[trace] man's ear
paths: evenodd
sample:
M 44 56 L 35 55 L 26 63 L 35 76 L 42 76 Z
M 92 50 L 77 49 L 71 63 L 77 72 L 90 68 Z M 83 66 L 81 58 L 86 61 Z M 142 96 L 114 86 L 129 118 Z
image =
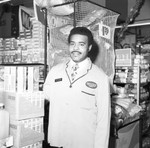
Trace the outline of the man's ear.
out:
M 90 52 L 92 48 L 92 44 L 91 46 L 90 44 L 88 52 L 89 51 Z

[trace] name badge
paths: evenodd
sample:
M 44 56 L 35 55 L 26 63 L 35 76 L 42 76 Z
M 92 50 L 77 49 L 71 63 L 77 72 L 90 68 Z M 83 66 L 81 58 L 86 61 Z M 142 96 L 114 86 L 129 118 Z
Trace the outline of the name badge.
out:
M 55 79 L 55 82 L 59 82 L 62 81 L 62 78 L 59 78 Z
M 97 88 L 97 84 L 96 83 L 91 81 L 87 81 L 86 84 L 86 86 L 90 88 L 95 89 Z

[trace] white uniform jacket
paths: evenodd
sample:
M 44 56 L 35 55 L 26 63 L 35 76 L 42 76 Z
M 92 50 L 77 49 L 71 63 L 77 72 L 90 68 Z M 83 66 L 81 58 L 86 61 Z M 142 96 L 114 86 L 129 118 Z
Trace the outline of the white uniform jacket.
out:
M 47 76 L 44 86 L 44 91 L 47 97 L 50 101 L 49 117 L 48 138 L 49 143 L 53 146 L 59 146 L 57 147 L 63 146 L 63 148 L 108 148 L 109 133 L 110 127 L 110 118 L 111 114 L 109 84 L 108 78 L 105 73 L 90 61 L 89 65 L 84 73 L 77 79 L 71 83 L 68 72 L 67 71 L 68 63 L 62 63 L 55 66 L 51 69 Z

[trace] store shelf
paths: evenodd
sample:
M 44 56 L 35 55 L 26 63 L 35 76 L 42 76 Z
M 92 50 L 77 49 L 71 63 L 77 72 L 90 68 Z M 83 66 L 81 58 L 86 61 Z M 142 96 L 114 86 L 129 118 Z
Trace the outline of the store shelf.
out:
M 37 66 L 40 65 L 38 66 L 42 65 L 44 66 L 44 64 L 43 63 L 9 63 L 5 64 L 0 64 L 0 66 Z
M 134 124 L 138 124 L 138 125 L 135 131 L 136 139 L 138 139 L 138 146 L 134 148 L 142 148 L 143 140 L 146 136 L 149 136 L 150 131 L 149 127 L 145 126 L 147 121 L 147 110 L 146 112 L 147 105 L 149 102 L 149 83 L 147 79 L 147 74 L 149 66 L 148 62 L 145 60 L 143 55 L 141 54 L 142 55 L 136 54 L 138 55 L 132 56 L 135 58 L 129 59 L 132 61 L 130 66 L 116 66 L 115 68 L 116 72 L 115 70 L 114 84 L 116 85 L 116 90 L 117 88 L 119 92 L 120 87 L 121 89 L 122 87 L 124 94 L 125 97 L 120 98 L 123 100 L 124 99 L 131 99 L 135 105 L 137 105 L 141 108 L 140 111 L 136 117 L 137 118 L 130 118 L 127 111 L 129 109 L 126 109 L 126 112 L 120 112 L 123 114 L 123 113 L 127 113 L 127 115 L 123 115 L 120 117 L 125 117 L 125 120 L 122 121 L 124 121 L 117 129 L 117 135 L 121 134 L 122 137 L 126 138 L 130 136 L 130 135 L 126 134 L 129 133 L 126 131 L 125 133 L 125 129 L 127 129 Z M 118 146 L 121 146 L 121 142 L 119 140 L 118 142 L 120 145 Z M 124 134 L 122 134 L 122 131 L 124 131 Z M 117 101 L 117 99 L 119 100 L 119 98 L 116 98 Z M 124 101 L 123 104 L 121 105 L 124 105 Z M 119 102 L 120 104 L 120 101 L 118 101 Z

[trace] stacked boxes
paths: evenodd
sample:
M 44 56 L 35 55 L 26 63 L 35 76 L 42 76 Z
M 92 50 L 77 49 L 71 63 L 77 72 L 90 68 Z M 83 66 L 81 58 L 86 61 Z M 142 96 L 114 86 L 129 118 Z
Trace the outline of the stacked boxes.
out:
M 14 148 L 20 148 L 25 147 L 29 145 L 33 145 L 39 142 L 42 142 L 43 138 L 44 140 L 43 127 L 43 119 L 42 117 L 38 117 L 36 118 L 27 119 L 21 120 L 10 120 L 10 134 L 13 135 L 14 139 Z
M 28 145 L 34 145 L 35 143 L 42 142 L 44 139 L 43 124 L 44 110 L 44 96 L 42 91 L 30 92 L 11 92 L 7 91 L 6 93 L 4 90 L 3 94 L 5 107 L 6 109 L 10 114 L 10 135 L 13 136 L 14 142 L 13 147 L 16 148 L 20 148 L 25 147 Z
M 41 143 L 44 139 L 43 125 L 44 109 L 44 92 L 39 90 L 39 84 L 42 80 L 43 82 L 43 77 L 42 72 L 40 72 L 43 66 L 41 65 L 33 66 L 29 65 L 31 66 L 5 66 L 4 69 L 4 88 L 1 94 L 2 94 L 3 101 L 5 105 L 6 110 L 10 113 L 10 135 L 12 135 L 14 139 L 14 143 L 13 147 L 16 148 L 20 148 L 25 147 L 28 145 L 30 146 L 39 145 L 35 143 Z
M 16 120 L 21 120 L 31 118 L 37 117 L 41 117 L 44 116 L 44 96 L 42 91 L 38 91 L 36 92 L 21 92 L 23 93 L 15 92 L 3 92 L 3 95 L 6 111 L 7 109 L 10 114 L 10 118 Z

